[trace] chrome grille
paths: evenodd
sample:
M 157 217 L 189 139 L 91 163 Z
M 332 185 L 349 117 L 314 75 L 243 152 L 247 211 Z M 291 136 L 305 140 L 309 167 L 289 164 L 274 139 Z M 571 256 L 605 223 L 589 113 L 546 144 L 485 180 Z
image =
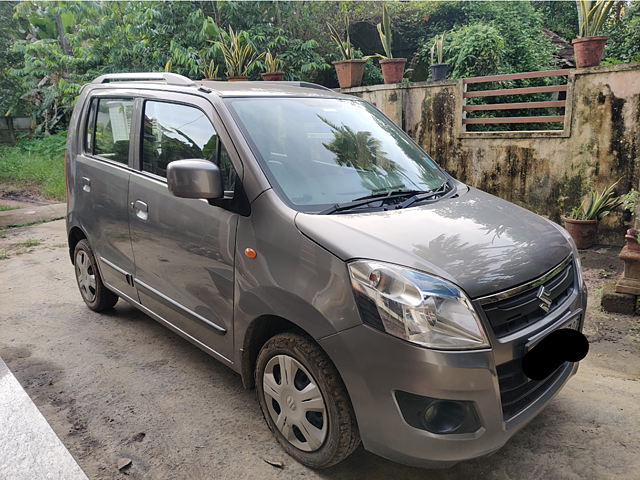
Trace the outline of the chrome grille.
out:
M 477 300 L 481 305 L 497 339 L 509 335 L 525 328 L 541 320 L 547 315 L 553 313 L 572 293 L 575 282 L 575 275 L 573 263 L 570 258 L 562 264 L 552 272 L 554 276 L 546 275 L 538 282 L 532 282 L 527 290 L 514 289 L 514 294 L 505 298 L 502 294 Z M 543 288 L 545 302 L 540 299 L 542 286 Z

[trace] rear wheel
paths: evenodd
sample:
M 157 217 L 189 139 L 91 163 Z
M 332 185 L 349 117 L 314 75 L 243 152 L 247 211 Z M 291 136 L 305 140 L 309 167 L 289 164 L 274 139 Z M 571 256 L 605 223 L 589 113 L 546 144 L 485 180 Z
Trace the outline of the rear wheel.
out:
M 256 370 L 256 383 L 261 409 L 270 429 L 286 452 L 302 464 L 318 469 L 332 466 L 349 456 L 361 442 L 352 405 L 343 382 L 336 368 L 321 348 L 309 338 L 295 333 L 287 332 L 272 337 L 263 347 L 258 356 Z
M 87 240 L 83 239 L 78 242 L 74 251 L 74 262 L 76 278 L 79 289 L 83 299 L 89 308 L 95 311 L 102 311 L 113 307 L 118 302 L 118 296 L 114 293 L 106 288 L 102 282 L 93 252 Z

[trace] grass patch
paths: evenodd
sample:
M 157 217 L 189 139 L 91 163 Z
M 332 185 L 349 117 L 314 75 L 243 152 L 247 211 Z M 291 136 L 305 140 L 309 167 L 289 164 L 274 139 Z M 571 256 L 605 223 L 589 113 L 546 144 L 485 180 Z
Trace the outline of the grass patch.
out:
M 7 211 L 19 209 L 22 207 L 16 206 L 12 206 L 4 204 L 0 204 L 0 212 L 5 211 Z
M 46 138 L 24 139 L 20 140 L 16 146 L 0 146 L 0 182 L 18 187 L 26 183 L 36 186 L 42 196 L 58 200 L 65 200 L 66 194 L 64 171 L 64 155 L 66 140 L 66 131 Z
M 37 240 L 29 238 L 27 241 L 14 244 L 15 246 L 27 248 L 34 246 L 40 245 L 42 243 Z

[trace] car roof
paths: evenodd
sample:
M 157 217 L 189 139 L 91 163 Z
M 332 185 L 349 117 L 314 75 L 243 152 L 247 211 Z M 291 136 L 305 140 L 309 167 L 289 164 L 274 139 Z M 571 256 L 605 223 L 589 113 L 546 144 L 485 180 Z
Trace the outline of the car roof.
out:
M 137 88 L 193 93 L 194 89 L 201 93 L 212 94 L 221 97 L 280 97 L 341 98 L 354 98 L 334 91 L 321 85 L 305 82 L 279 81 L 281 82 L 255 81 L 226 82 L 222 81 L 194 81 L 181 75 L 170 73 L 148 72 L 144 73 L 126 73 L 108 74 L 98 77 L 90 84 L 92 89 Z

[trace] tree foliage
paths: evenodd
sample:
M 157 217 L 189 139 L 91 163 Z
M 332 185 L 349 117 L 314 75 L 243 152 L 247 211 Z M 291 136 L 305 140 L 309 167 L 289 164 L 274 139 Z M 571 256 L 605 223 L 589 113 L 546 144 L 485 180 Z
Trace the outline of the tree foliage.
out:
M 444 63 L 449 61 L 448 53 L 456 58 L 457 72 L 452 78 L 459 78 L 458 75 L 472 76 L 545 70 L 553 67 L 551 55 L 555 49 L 542 33 L 542 16 L 534 10 L 530 3 L 518 1 L 454 2 L 439 2 L 428 20 L 430 35 L 423 39 L 421 53 L 423 59 L 427 60 L 434 36 L 445 31 L 452 31 L 445 51 Z M 475 56 L 478 60 L 477 66 L 472 58 L 464 59 L 460 57 L 467 52 Z M 461 44 L 458 38 L 465 38 L 469 41 L 480 43 L 466 46 Z M 482 52 L 482 44 L 489 48 L 498 49 L 490 52 Z
M 347 16 L 357 59 L 381 51 L 381 43 L 374 26 L 383 21 L 383 2 L 207 1 L 86 1 L 0 2 L 0 105 L 2 115 L 9 111 L 31 114 L 42 130 L 53 132 L 64 129 L 81 86 L 101 74 L 116 72 L 164 71 L 165 67 L 194 79 L 203 78 L 204 70 L 213 61 L 222 74 L 225 70 L 222 50 L 209 40 L 218 40 L 218 30 L 241 32 L 259 54 L 268 50 L 281 60 L 286 80 L 310 80 L 333 88 L 338 83 L 331 62 L 340 58 L 338 48 L 331 42 L 327 22 L 342 26 Z M 451 63 L 454 77 L 553 69 L 551 54 L 554 49 L 541 32 L 543 25 L 567 35 L 577 29 L 575 2 L 492 2 L 433 2 L 388 2 L 394 57 L 426 57 L 436 34 L 450 30 L 444 61 Z M 638 56 L 638 7 L 634 4 L 619 6 L 606 27 L 610 40 L 605 56 L 617 61 L 630 61 Z M 377 60 L 370 60 L 365 67 L 364 86 L 383 82 Z M 258 61 L 250 78 L 257 81 L 264 65 Z M 365 37 L 370 30 L 375 37 Z
M 636 1 L 628 4 L 623 4 L 614 15 L 611 16 L 604 30 L 603 34 L 609 36 L 603 56 L 607 63 L 633 63 L 640 62 L 640 4 Z

